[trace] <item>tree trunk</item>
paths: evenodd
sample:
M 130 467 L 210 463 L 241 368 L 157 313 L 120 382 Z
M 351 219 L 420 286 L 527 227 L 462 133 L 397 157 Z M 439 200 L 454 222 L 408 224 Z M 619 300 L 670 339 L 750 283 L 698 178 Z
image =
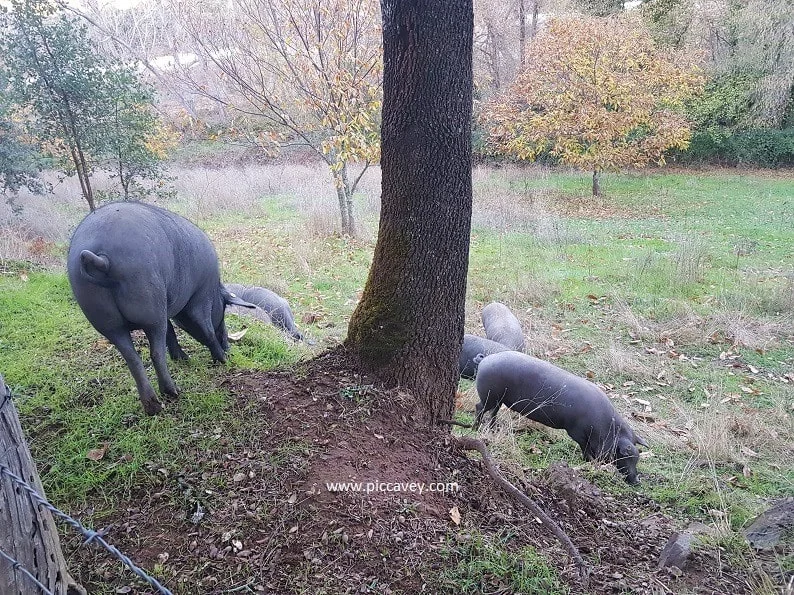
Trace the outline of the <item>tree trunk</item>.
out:
M 347 206 L 347 199 L 344 186 L 337 180 L 335 180 L 341 219 L 341 231 L 343 235 L 348 233 L 349 225 Z
M 82 167 L 83 163 L 78 155 L 77 150 L 75 146 L 71 146 L 70 151 L 72 159 L 81 188 L 81 192 L 85 200 L 87 201 L 90 211 L 95 211 L 95 205 L 92 190 L 90 186 L 90 180 L 86 172 L 85 174 Z
M 351 236 L 355 236 L 356 231 L 356 227 L 354 215 L 353 190 L 350 185 L 348 174 L 347 164 L 345 163 L 342 167 L 340 174 L 342 183 L 345 193 L 345 205 L 348 227 L 345 233 Z
M 526 21 L 525 0 L 519 0 L 519 39 L 520 63 L 521 71 L 523 72 L 525 65 L 526 28 Z
M 472 205 L 471 148 L 473 0 L 382 0 L 384 52 L 383 108 L 381 137 L 382 201 L 378 239 L 370 272 L 360 303 L 352 315 L 346 344 L 362 365 L 390 384 L 397 384 L 411 392 L 417 400 L 419 419 L 432 423 L 451 415 L 459 377 L 458 358 L 463 336 L 465 296 Z
M 540 0 L 534 0 L 532 8 L 531 33 L 531 38 L 534 38 L 537 34 L 538 28 L 538 24 L 539 8 Z
M 501 75 L 500 60 L 499 41 L 493 25 L 490 21 L 486 23 L 486 30 L 487 42 L 491 49 L 490 55 L 491 59 L 490 63 L 492 78 L 492 87 L 497 90 L 501 88 Z
M 17 561 L 54 595 L 78 595 L 86 592 L 69 574 L 54 521 L 49 511 L 37 505 L 27 492 L 18 488 L 0 469 L 0 550 Z M 44 491 L 23 435 L 16 409 L 1 376 L 0 378 L 0 461 L 9 471 L 22 478 L 43 496 Z M 4 595 L 40 595 L 41 591 L 32 580 L 4 558 L 0 556 L 0 592 Z
M 84 196 L 92 212 L 96 209 L 92 186 L 91 187 L 90 173 L 84 153 L 79 143 L 76 146 L 81 168 L 78 170 L 78 174 L 83 180 Z
M 593 196 L 601 196 L 600 183 L 600 171 L 596 170 L 593 172 L 592 183 L 592 192 Z

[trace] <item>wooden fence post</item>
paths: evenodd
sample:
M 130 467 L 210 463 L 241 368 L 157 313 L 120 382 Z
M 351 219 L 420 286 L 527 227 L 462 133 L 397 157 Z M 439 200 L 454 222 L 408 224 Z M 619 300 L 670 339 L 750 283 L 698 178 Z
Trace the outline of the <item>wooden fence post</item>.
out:
M 39 505 L 28 493 L 13 483 L 9 477 L 0 472 L 0 550 L 15 560 L 54 595 L 85 595 L 87 591 L 70 576 L 61 548 L 56 526 L 50 511 Z M 24 437 L 17 412 L 8 388 L 0 374 L 0 464 L 29 484 L 44 498 L 44 490 Z M 5 558 L 0 557 L 0 592 L 4 595 L 40 595 L 42 591 L 40 587 Z

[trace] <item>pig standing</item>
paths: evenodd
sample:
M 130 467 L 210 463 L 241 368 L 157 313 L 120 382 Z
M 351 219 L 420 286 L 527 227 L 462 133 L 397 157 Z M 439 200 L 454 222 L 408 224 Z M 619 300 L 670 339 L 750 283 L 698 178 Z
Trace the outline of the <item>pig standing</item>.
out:
M 525 343 L 522 329 L 519 321 L 506 305 L 499 302 L 492 302 L 485 307 L 482 312 L 482 322 L 488 339 L 502 344 L 510 349 L 523 352 L 525 348 Z
M 511 350 L 485 357 L 480 361 L 476 382 L 480 402 L 476 406 L 475 426 L 479 426 L 487 412 L 492 412 L 489 424 L 493 422 L 497 412 L 502 404 L 517 412 L 552 428 L 565 429 L 570 437 L 579 444 L 585 460 L 613 461 L 628 483 L 636 483 L 639 454 L 635 444 L 649 445 L 637 435 L 625 420 L 614 408 L 607 395 L 594 384 L 552 364 Z
M 229 344 L 224 318 L 226 304 L 252 305 L 230 295 L 221 284 L 218 261 L 213 245 L 204 232 L 183 217 L 158 207 L 137 202 L 118 202 L 105 205 L 85 217 L 73 234 L 67 260 L 68 277 L 77 302 L 91 324 L 117 348 L 125 360 L 135 381 L 141 402 L 148 415 L 158 414 L 162 407 L 147 377 L 142 361 L 133 344 L 129 331 L 140 328 L 147 336 L 160 390 L 164 394 L 177 396 L 179 392 L 169 373 L 165 356 L 166 348 L 172 359 L 186 359 L 186 355 L 179 345 L 170 319 L 209 349 L 215 361 L 225 362 Z

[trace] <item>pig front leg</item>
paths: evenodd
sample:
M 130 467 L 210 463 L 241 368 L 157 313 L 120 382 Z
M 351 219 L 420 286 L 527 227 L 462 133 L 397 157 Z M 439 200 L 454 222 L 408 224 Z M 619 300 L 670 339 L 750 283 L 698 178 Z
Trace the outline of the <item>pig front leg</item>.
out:
M 178 342 L 176 334 L 170 319 L 168 322 L 166 338 L 166 343 L 169 355 L 172 360 L 185 360 L 189 359 L 188 355 L 182 349 Z

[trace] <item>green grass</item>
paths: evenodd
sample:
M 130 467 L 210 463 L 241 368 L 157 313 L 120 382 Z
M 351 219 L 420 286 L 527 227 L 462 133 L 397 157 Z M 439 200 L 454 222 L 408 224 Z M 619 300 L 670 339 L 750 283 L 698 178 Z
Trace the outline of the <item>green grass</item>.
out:
M 794 179 L 750 174 L 660 173 L 603 176 L 604 198 L 591 198 L 588 174 L 542 173 L 531 170 L 490 171 L 476 193 L 487 200 L 500 196 L 508 211 L 501 224 L 476 221 L 473 227 L 467 296 L 468 332 L 483 333 L 478 317 L 481 306 L 491 300 L 505 301 L 524 321 L 529 351 L 607 386 L 621 412 L 642 409 L 633 398 L 650 401 L 656 422 L 648 427 L 632 421 L 652 444 L 652 456 L 640 460 L 641 486 L 628 488 L 614 473 L 583 465 L 576 445 L 567 438 L 528 433 L 518 437 L 523 466 L 539 470 L 560 459 L 584 469 L 589 478 L 610 493 L 639 490 L 683 518 L 708 519 L 721 510 L 735 530 L 761 509 L 764 499 L 794 493 L 794 468 L 790 465 L 794 379 L 781 380 L 794 369 Z M 0 277 L 0 370 L 20 397 L 18 406 L 49 496 L 66 507 L 104 500 L 111 506 L 157 476 L 157 469 L 176 469 L 202 447 L 215 427 L 235 429 L 245 422 L 229 414 L 229 399 L 205 348 L 186 338 L 190 362 L 168 364 L 183 395 L 168 404 L 169 413 L 151 419 L 143 415 L 131 378 L 120 356 L 90 327 L 73 300 L 63 271 L 5 262 Z M 281 188 L 276 195 L 261 194 L 250 214 L 220 211 L 200 221 L 217 246 L 224 280 L 270 286 L 290 300 L 299 326 L 319 343 L 314 349 L 288 343 L 274 329 L 228 317 L 230 331 L 250 330 L 232 349 L 228 369 L 265 369 L 293 363 L 344 338 L 349 317 L 365 282 L 374 244 L 368 241 L 316 236 L 298 198 Z M 479 541 L 458 552 L 449 580 L 464 590 L 465 576 L 517 577 L 513 590 L 532 592 L 519 562 L 505 554 L 505 544 Z M 109 443 L 103 459 L 91 462 L 86 453 Z M 376 223 L 361 216 L 360 223 L 372 233 Z M 145 341 L 137 343 L 150 370 Z M 471 421 L 471 412 L 459 412 L 458 419 Z
M 510 536 L 499 538 L 492 538 L 475 532 L 465 534 L 455 543 L 449 543 L 443 553 L 449 560 L 449 567 L 440 574 L 438 590 L 442 592 L 459 593 L 489 593 L 500 591 L 525 595 L 552 595 L 563 594 L 568 592 L 555 569 L 532 547 L 515 548 L 510 546 Z
M 208 351 L 187 336 L 180 338 L 191 360 L 168 365 L 182 393 L 178 399 L 166 402 L 167 414 L 148 418 L 142 411 L 132 379 L 120 355 L 91 328 L 72 298 L 67 280 L 63 273 L 32 273 L 26 282 L 19 278 L 3 279 L 0 295 L 0 367 L 8 384 L 19 397 L 18 404 L 48 496 L 56 503 L 74 505 L 91 496 L 93 500 L 112 500 L 128 497 L 138 484 L 151 480 L 159 469 L 178 469 L 206 439 L 203 431 L 219 425 L 229 431 L 245 421 L 228 415 L 228 399 L 225 391 L 217 386 L 219 366 L 212 364 Z M 253 328 L 233 351 L 229 367 L 266 369 L 296 361 L 300 354 L 271 328 Z M 87 459 L 89 450 L 107 448 L 100 461 Z M 148 348 L 144 340 L 137 345 L 148 368 Z M 229 321 L 233 330 L 240 326 L 238 321 Z

